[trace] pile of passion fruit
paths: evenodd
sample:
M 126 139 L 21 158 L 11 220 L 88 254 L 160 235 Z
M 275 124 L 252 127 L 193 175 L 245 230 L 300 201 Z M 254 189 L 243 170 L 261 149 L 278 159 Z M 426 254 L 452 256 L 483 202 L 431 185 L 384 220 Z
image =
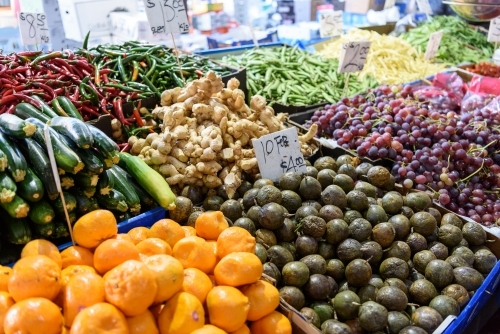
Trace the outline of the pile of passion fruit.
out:
M 432 206 L 432 199 L 425 192 L 412 192 L 404 196 L 395 190 L 394 178 L 386 168 L 361 162 L 356 158 L 344 154 L 336 160 L 330 157 L 320 157 L 303 175 L 293 172 L 284 173 L 277 184 L 268 179 L 244 181 L 237 193 L 240 198 L 228 199 L 223 188 L 209 195 L 200 208 L 192 207 L 197 191 L 186 188 L 185 197 L 178 197 L 177 217 L 192 226 L 202 210 L 221 210 L 231 224 L 247 229 L 257 240 L 256 253 L 263 263 L 264 273 L 275 279 L 282 298 L 324 333 L 398 333 L 407 334 L 432 333 L 448 315 L 458 315 L 495 265 L 498 259 L 485 245 L 488 241 L 484 230 L 478 223 L 464 223 L 455 213 L 442 214 Z

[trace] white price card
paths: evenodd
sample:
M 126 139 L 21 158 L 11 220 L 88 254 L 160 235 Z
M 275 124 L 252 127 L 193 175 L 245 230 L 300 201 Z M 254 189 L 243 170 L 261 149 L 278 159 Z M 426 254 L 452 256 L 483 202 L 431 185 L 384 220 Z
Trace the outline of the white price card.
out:
M 432 8 L 429 2 L 429 0 L 416 0 L 419 11 L 428 15 L 432 15 L 433 13 Z
M 37 13 L 19 12 L 19 27 L 22 41 L 24 45 L 30 45 L 47 44 L 50 42 L 49 31 L 46 15 L 43 13 Z
M 336 36 L 340 36 L 343 31 L 343 11 L 328 11 L 320 14 L 320 38 L 324 38 Z
M 364 67 L 371 44 L 371 41 L 355 41 L 343 43 L 341 51 L 338 71 L 339 73 L 356 72 L 362 71 Z
M 429 60 L 435 57 L 439 49 L 439 48 L 443 33 L 443 31 L 441 30 L 430 35 L 426 50 L 424 57 L 425 60 Z
M 287 172 L 291 172 L 306 173 L 306 167 L 305 160 L 301 151 L 297 131 L 294 127 L 263 136 L 258 139 L 253 139 L 252 142 L 262 177 L 270 179 L 275 182 L 279 181 L 280 177 Z
M 152 35 L 175 33 L 184 33 L 189 32 L 189 25 L 186 8 L 185 9 L 183 0 L 143 0 L 144 2 L 146 14 L 151 28 Z
M 488 41 L 491 42 L 500 42 L 500 17 L 498 17 L 491 20 L 490 23 L 488 34 Z

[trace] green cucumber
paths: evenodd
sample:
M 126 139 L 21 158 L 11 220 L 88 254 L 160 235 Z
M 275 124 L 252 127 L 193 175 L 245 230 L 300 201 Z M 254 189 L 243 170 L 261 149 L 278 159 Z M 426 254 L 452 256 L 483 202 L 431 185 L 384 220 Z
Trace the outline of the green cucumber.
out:
M 70 176 L 65 175 L 65 176 L 60 177 L 60 180 L 61 186 L 63 190 L 67 190 L 73 187 L 74 187 L 74 179 Z
M 2 212 L 2 229 L 6 236 L 7 241 L 13 244 L 25 244 L 32 240 L 32 233 L 29 222 L 28 220 L 23 218 L 19 219 L 13 218 L 6 213 Z
M 108 195 L 101 195 L 98 191 L 95 196 L 99 204 L 104 208 L 109 210 L 113 210 L 122 212 L 126 212 L 128 210 L 128 206 L 126 202 L 125 196 L 116 190 L 112 190 Z
M 90 148 L 92 145 L 94 140 L 92 134 L 84 122 L 74 118 L 57 116 L 51 119 L 50 126 L 56 130 L 59 133 L 66 136 L 75 142 L 79 148 L 86 149 Z
M 119 166 L 117 165 L 116 165 L 112 168 L 115 168 L 120 174 L 124 175 L 131 186 L 132 186 L 139 197 L 140 198 L 141 206 L 150 207 L 152 207 L 156 205 L 156 203 L 152 196 L 144 190 L 130 174 Z
M 50 222 L 46 224 L 31 224 L 31 227 L 35 235 L 36 235 L 42 238 L 48 238 L 53 236 L 55 232 L 56 225 L 52 222 Z
M 94 139 L 93 147 L 95 148 L 102 154 L 106 157 L 112 160 L 114 164 L 118 164 L 119 158 L 118 154 L 119 152 L 119 148 L 117 144 L 103 132 L 97 128 L 91 125 L 88 125 Z
M 44 114 L 50 118 L 57 117 L 58 115 L 49 105 L 45 103 L 45 102 L 40 96 L 33 94 L 35 95 L 31 95 L 31 97 L 38 101 L 41 105 L 41 109 L 43 113 Z
M 34 140 L 30 138 L 26 138 L 21 141 L 24 145 L 20 147 L 23 148 L 26 156 L 27 156 L 30 162 L 31 167 L 36 175 L 40 178 L 43 184 L 49 199 L 53 200 L 59 196 L 51 166 L 50 161 L 44 149 Z
M 49 127 L 48 129 L 50 137 L 55 159 L 58 167 L 67 172 L 75 174 L 84 168 L 84 164 L 76 153 L 62 141 L 59 134 L 53 129 Z M 37 131 L 33 137 L 38 143 L 44 147 L 46 147 L 44 131 L 44 124 L 37 120 L 32 118 L 26 119 L 33 123 L 37 126 Z
M 76 212 L 83 215 L 91 211 L 93 204 L 91 200 L 85 196 L 85 195 L 80 189 L 75 187 L 69 192 L 75 197 L 76 201 Z
M 57 220 L 53 222 L 55 226 L 55 228 L 54 232 L 52 236 L 54 238 L 62 238 L 70 236 L 67 224 L 67 223 L 64 221 Z
M 0 130 L 0 149 L 6 154 L 8 167 L 10 173 L 14 179 L 15 182 L 19 182 L 23 180 L 26 174 L 27 163 L 24 157 L 10 139 Z
M 96 187 L 84 187 L 86 188 L 82 188 L 82 190 L 85 196 L 89 197 L 87 198 L 92 198 L 96 193 Z
M 22 102 L 17 104 L 14 110 L 14 114 L 22 119 L 35 118 L 43 122 L 43 123 L 47 123 L 51 119 L 45 115 L 38 109 L 29 103 Z
M 63 192 L 63 194 L 66 206 L 68 213 L 73 212 L 76 208 L 76 200 L 74 196 L 68 192 Z M 63 216 L 65 215 L 64 212 L 64 208 L 61 197 L 58 197 L 57 199 L 52 202 L 52 205 L 56 214 Z
M 12 201 L 16 195 L 17 187 L 15 182 L 9 177 L 7 173 L 1 172 L 0 173 L 0 201 L 3 203 L 7 203 Z
M 8 166 L 8 162 L 6 154 L 2 151 L 0 149 L 0 172 L 4 172 L 7 168 Z
M 0 115 L 0 128 L 3 132 L 9 136 L 17 138 L 23 138 L 30 137 L 34 134 L 36 130 L 36 126 L 29 122 L 24 120 L 13 114 L 4 113 Z
M 38 177 L 28 166 L 26 175 L 24 179 L 19 184 L 18 190 L 18 194 L 26 200 L 30 202 L 36 202 L 42 199 L 44 194 L 44 189 L 42 181 Z
M 5 203 L 1 203 L 0 201 L 0 206 L 13 218 L 23 218 L 27 217 L 29 212 L 30 208 L 29 204 L 22 198 L 21 197 L 16 195 L 12 200 L 11 202 Z
M 126 168 L 126 169 L 134 178 L 158 203 L 162 207 L 169 210 L 175 208 L 175 201 L 176 197 L 170 188 L 164 177 L 147 165 L 143 160 L 138 157 L 123 152 L 119 153 L 120 161 Z
M 44 200 L 40 201 L 32 204 L 28 216 L 35 224 L 47 224 L 53 221 L 55 214 L 54 210 L 50 204 Z
M 139 213 L 141 208 L 140 203 L 140 199 L 135 190 L 129 183 L 125 176 L 118 171 L 114 165 L 113 167 L 109 169 L 110 173 L 108 175 L 113 178 L 113 182 L 114 188 L 124 195 L 126 199 L 127 204 L 129 207 L 131 213 Z
M 98 190 L 101 195 L 108 195 L 113 188 L 114 190 L 114 179 L 111 173 L 111 170 L 105 170 L 100 176 L 98 184 Z
M 64 96 L 60 96 L 56 98 L 59 104 L 63 109 L 68 116 L 83 121 L 83 118 L 69 98 L 68 98 Z
M 68 117 L 69 117 L 62 107 L 56 97 L 55 99 L 53 99 L 51 103 L 52 107 L 52 108 L 59 116 Z
M 99 175 L 86 174 L 81 172 L 74 175 L 73 178 L 76 184 L 81 187 L 96 187 L 99 179 Z

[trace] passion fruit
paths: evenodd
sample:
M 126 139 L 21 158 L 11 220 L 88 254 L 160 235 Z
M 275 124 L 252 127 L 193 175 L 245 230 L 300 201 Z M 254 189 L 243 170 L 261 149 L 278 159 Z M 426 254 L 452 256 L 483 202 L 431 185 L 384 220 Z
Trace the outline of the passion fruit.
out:
M 277 244 L 277 240 L 275 234 L 271 231 L 264 229 L 258 229 L 256 232 L 256 242 L 263 245 L 266 249 L 267 249 Z
M 481 249 L 474 253 L 474 268 L 482 274 L 489 274 L 492 269 L 493 269 L 497 262 L 497 258 L 496 257 L 490 250 L 486 249 Z
M 454 247 L 458 245 L 461 241 L 463 237 L 461 229 L 453 225 L 449 224 L 446 224 L 441 226 L 438 233 L 439 241 L 448 247 Z
M 368 209 L 369 204 L 368 203 L 368 198 L 365 193 L 362 192 L 358 190 L 352 190 L 347 193 L 347 207 L 348 207 L 353 210 L 359 211 L 363 211 L 367 209 Z
M 373 227 L 371 235 L 371 239 L 376 242 L 380 244 L 383 248 L 385 248 L 391 245 L 395 237 L 395 231 L 391 223 L 379 223 Z
M 281 298 L 287 303 L 291 306 L 296 309 L 300 309 L 304 306 L 305 302 L 305 297 L 302 291 L 298 288 L 294 286 L 283 286 L 279 291 L 280 298 Z
M 428 264 L 432 261 L 437 259 L 435 255 L 431 251 L 427 250 L 423 250 L 423 251 L 418 252 L 414 255 L 413 259 L 413 263 L 416 270 L 420 273 L 425 273 L 425 270 Z
M 432 201 L 430 197 L 424 192 L 411 192 L 406 195 L 404 202 L 404 205 L 409 207 L 415 212 L 427 210 L 432 205 Z
M 372 226 L 369 221 L 363 218 L 359 218 L 355 220 L 349 225 L 349 236 L 354 239 L 360 242 L 368 239 L 372 233 Z
M 405 261 L 409 261 L 411 257 L 411 250 L 409 246 L 404 242 L 402 241 L 394 241 L 388 248 L 386 251 L 384 256 L 387 258 L 394 257 L 399 258 Z
M 454 270 L 452 266 L 447 262 L 442 260 L 437 259 L 429 262 L 426 267 L 425 272 L 425 278 L 431 282 L 437 289 L 441 289 L 447 286 L 453 282 L 454 276 Z
M 432 299 L 438 295 L 437 291 L 434 285 L 429 281 L 425 279 L 419 279 L 412 283 L 409 290 L 409 294 L 414 302 L 420 305 L 428 305 Z
M 394 311 L 390 311 L 388 314 L 388 323 L 387 327 L 389 334 L 399 334 L 405 327 L 410 326 L 410 320 L 407 315 L 403 314 L 404 313 Z
M 343 213 L 341 209 L 333 205 L 324 205 L 319 211 L 319 216 L 327 222 L 328 222 L 335 219 L 343 219 L 344 217 Z
M 282 206 L 276 203 L 267 203 L 259 209 L 258 220 L 259 224 L 266 229 L 271 230 L 277 230 L 283 225 L 285 217 L 285 213 Z
M 203 205 L 204 210 L 209 211 L 219 211 L 221 206 L 224 202 L 224 199 L 221 197 L 213 195 L 214 196 L 209 196 L 204 200 Z
M 395 239 L 398 240 L 403 240 L 407 237 L 410 232 L 411 226 L 409 219 L 403 215 L 399 214 L 391 217 L 391 218 L 387 221 L 393 225 L 395 232 Z
M 317 209 L 312 206 L 306 205 L 302 205 L 295 213 L 295 219 L 298 220 L 304 219 L 305 217 L 312 216 L 319 216 L 319 213 Z
M 438 312 L 445 320 L 449 315 L 456 316 L 460 313 L 460 307 L 457 301 L 449 296 L 443 295 L 438 295 L 430 302 L 429 306 Z
M 398 278 L 402 280 L 406 279 L 409 275 L 409 268 L 407 262 L 401 259 L 397 258 L 388 258 L 381 263 L 379 270 L 380 275 L 384 278 Z
M 464 267 L 470 267 L 470 266 L 463 258 L 456 255 L 450 255 L 445 261 L 449 263 L 453 268 Z
M 254 183 L 253 187 L 259 189 L 266 185 L 270 185 L 273 186 L 274 184 L 275 183 L 271 180 L 266 178 L 261 178 L 257 180 Z
M 367 301 L 360 306 L 358 314 L 360 323 L 363 329 L 372 332 L 380 331 L 386 328 L 388 319 L 388 312 L 386 308 L 378 303 L 371 301 Z
M 361 248 L 362 258 L 369 262 L 367 263 L 374 264 L 379 263 L 383 256 L 383 250 L 381 246 L 377 242 L 373 241 L 363 241 L 362 244 Z
M 225 217 L 229 218 L 233 222 L 237 220 L 242 217 L 243 210 L 242 209 L 241 205 L 238 201 L 233 199 L 229 199 L 222 204 L 220 210 L 223 213 Z
M 377 187 L 381 187 L 385 185 L 389 182 L 391 173 L 385 168 L 380 166 L 374 166 L 369 169 L 367 174 L 368 182 Z
M 316 179 L 319 172 L 315 167 L 311 166 L 306 166 L 306 172 L 304 174 L 305 176 L 309 176 L 314 178 Z
M 458 304 L 460 308 L 461 309 L 462 309 L 466 306 L 470 299 L 469 295 L 466 289 L 462 286 L 458 284 L 452 284 L 443 289 L 442 294 L 443 295 L 453 298 Z
M 457 227 L 460 229 L 464 228 L 463 227 L 463 223 L 462 221 L 456 214 L 452 213 L 446 213 L 446 214 L 442 216 L 441 222 L 441 226 L 443 226 L 449 224 Z
M 309 278 L 310 274 L 309 269 L 305 263 L 297 261 L 293 261 L 284 265 L 284 266 L 281 272 L 282 280 L 283 284 L 287 286 L 294 286 L 299 288 L 306 284 L 306 283 Z
M 313 309 L 306 307 L 305 307 L 300 310 L 301 315 L 307 320 L 305 321 L 307 321 L 313 325 L 318 328 L 320 328 L 321 324 L 321 323 L 320 319 L 318 315 Z
M 454 248 L 452 252 L 452 255 L 456 255 L 464 259 L 468 264 L 471 268 L 474 264 L 475 260 L 475 256 L 473 252 L 467 247 L 463 246 L 459 246 L 459 247 Z
M 359 218 L 363 218 L 363 216 L 360 212 L 353 210 L 349 210 L 344 213 L 344 217 L 343 218 L 344 220 L 348 225 L 352 223 L 355 219 Z
M 330 285 L 329 281 L 325 275 L 319 274 L 312 274 L 304 286 L 303 289 L 307 298 L 310 300 L 318 301 L 327 299 L 330 294 Z
M 328 156 L 324 156 L 319 158 L 314 162 L 314 167 L 320 171 L 326 169 L 337 170 L 338 166 L 336 162 L 332 157 Z
M 353 180 L 352 186 L 354 187 L 354 182 L 357 178 L 355 167 L 349 164 L 344 164 L 339 167 L 338 172 L 337 170 L 338 175 L 342 175 L 341 174 L 348 176 L 351 180 Z
M 306 235 L 313 236 L 311 237 L 318 238 L 322 238 L 324 235 L 326 231 L 326 222 L 322 218 L 315 216 L 308 216 L 302 219 L 301 219 L 300 223 L 302 226 L 302 232 Z
M 276 285 L 278 285 L 279 286 L 281 282 L 281 273 L 280 271 L 275 264 L 268 262 L 267 262 L 263 264 L 263 273 L 271 277 L 276 280 Z
M 304 257 L 308 255 L 315 254 L 317 253 L 318 247 L 318 243 L 316 239 L 310 236 L 304 235 L 302 235 L 296 238 L 295 246 L 297 251 L 297 255 L 300 257 Z
M 348 239 L 343 240 L 337 247 L 337 255 L 340 260 L 345 262 L 349 262 L 356 259 L 361 257 L 361 245 L 357 240 L 348 238 Z
M 427 242 L 425 238 L 425 237 L 418 233 L 412 233 L 407 236 L 407 237 L 405 241 L 408 245 L 410 248 L 412 252 L 412 254 L 416 254 L 416 253 L 427 249 Z
M 335 246 L 325 241 L 320 241 L 318 244 L 318 255 L 319 255 L 326 260 L 332 259 L 335 255 Z
M 317 254 L 312 254 L 304 257 L 299 260 L 303 263 L 308 267 L 310 275 L 315 274 L 325 274 L 326 272 L 326 261 L 324 258 Z
M 253 188 L 249 190 L 243 195 L 243 197 L 242 201 L 244 209 L 247 210 L 256 205 L 256 198 L 259 191 L 259 188 Z
M 367 285 L 370 279 L 372 274 L 372 270 L 370 264 L 365 260 L 359 259 L 355 259 L 348 264 L 345 270 L 345 274 L 347 282 L 351 285 L 357 287 L 361 287 Z
M 436 219 L 430 213 L 422 211 L 423 212 L 418 212 L 413 215 L 410 220 L 410 223 L 413 229 L 413 231 L 422 235 L 425 236 L 432 234 L 436 230 L 437 224 Z
M 361 176 L 366 176 L 370 168 L 374 166 L 373 165 L 369 163 L 363 162 L 356 167 L 356 172 L 358 180 Z
M 326 224 L 326 228 L 325 239 L 328 243 L 333 244 L 337 244 L 341 242 L 346 239 L 349 235 L 349 227 L 346 222 L 341 219 L 335 219 L 330 221 Z
M 190 199 L 192 203 L 196 204 L 197 205 L 201 204 L 203 202 L 204 196 L 202 189 L 199 187 L 191 185 L 187 186 L 185 186 L 182 190 L 181 194 L 182 196 Z
M 360 298 L 361 303 L 363 303 L 367 301 L 374 301 L 376 300 L 376 296 L 378 292 L 378 288 L 372 285 L 368 284 L 359 289 L 358 294 Z
M 322 189 L 321 185 L 318 180 L 313 177 L 309 176 L 305 176 L 302 180 L 300 184 L 299 191 L 301 197 L 307 200 L 314 200 L 319 199 L 321 195 Z
M 478 246 L 483 244 L 486 242 L 487 236 L 485 230 L 479 224 L 475 223 L 467 223 L 462 227 L 463 238 L 466 239 L 470 246 Z
M 347 193 L 354 189 L 354 182 L 352 178 L 349 175 L 345 174 L 337 174 L 333 179 L 333 184 L 338 186 L 343 189 L 345 193 Z M 340 173 L 340 169 L 344 168 L 343 167 L 339 169 L 339 173 Z M 348 166 L 350 165 L 346 165 L 344 166 Z
M 331 319 L 327 319 L 321 326 L 321 330 L 323 334 L 353 334 L 352 330 L 351 329 L 348 325 L 337 320 Z
M 280 177 L 279 184 L 280 189 L 285 190 L 295 191 L 299 188 L 302 177 L 299 173 L 295 172 L 287 172 Z
M 437 311 L 430 307 L 424 306 L 417 309 L 412 315 L 412 323 L 417 326 L 423 329 L 428 333 L 433 333 L 439 326 L 443 322 L 443 318 Z
M 334 205 L 340 208 L 341 209 L 345 209 L 347 205 L 347 197 L 343 189 L 338 186 L 334 185 L 330 185 L 323 190 L 320 195 L 321 195 L 321 199 L 325 205 Z
M 437 259 L 441 260 L 445 260 L 448 256 L 448 249 L 446 246 L 439 242 L 433 242 L 429 244 L 428 249 L 429 250 L 432 252 L 433 252 Z
M 266 185 L 262 187 L 261 187 L 258 192 L 256 198 L 257 202 L 259 206 L 263 206 L 266 204 L 270 203 L 274 203 L 281 204 L 282 199 L 282 195 L 280 190 L 276 187 L 273 185 Z
M 326 275 L 332 277 L 335 281 L 339 282 L 343 280 L 345 277 L 345 267 L 343 263 L 343 262 L 338 259 L 331 259 L 327 261 L 325 276 Z
M 373 185 L 369 183 L 363 181 L 359 181 L 355 184 L 355 188 L 353 189 L 363 192 L 367 197 L 376 198 L 377 196 L 377 188 Z
M 467 267 L 459 267 L 454 269 L 453 268 L 454 282 L 464 287 L 468 291 L 474 291 L 478 289 L 482 283 L 483 283 L 484 279 L 480 272 L 473 268 Z
M 400 211 L 403 206 L 403 198 L 400 193 L 393 191 L 389 191 L 382 199 L 382 206 L 385 211 L 389 214 L 394 214 L 392 215 L 399 213 Z
M 374 226 L 383 222 L 387 222 L 388 218 L 386 213 L 382 207 L 378 205 L 369 205 L 369 206 L 364 215 L 365 220 L 366 219 Z
M 360 299 L 358 295 L 352 291 L 348 290 L 337 293 L 333 301 L 333 306 L 338 317 L 342 320 L 347 320 L 356 318 L 358 315 Z
M 385 286 L 378 290 L 376 298 L 376 302 L 380 304 L 390 311 L 396 311 L 401 312 L 405 310 L 407 306 L 408 299 L 405 293 L 399 289 L 395 287 L 389 286 Z
M 320 170 L 317 176 L 317 179 L 321 185 L 323 189 L 332 184 L 334 179 L 337 174 L 336 172 L 331 169 L 322 169 L 324 170 Z

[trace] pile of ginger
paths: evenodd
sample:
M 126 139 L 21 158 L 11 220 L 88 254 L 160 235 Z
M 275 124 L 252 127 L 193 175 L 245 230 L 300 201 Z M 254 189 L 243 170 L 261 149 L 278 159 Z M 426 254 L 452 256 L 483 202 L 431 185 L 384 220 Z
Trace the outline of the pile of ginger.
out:
M 152 113 L 153 117 L 162 121 L 161 134 L 151 133 L 145 139 L 132 136 L 128 142 L 131 146 L 131 153 L 137 155 L 166 178 L 172 189 L 179 194 L 185 186 L 198 186 L 206 193 L 211 189 L 216 189 L 223 185 L 229 198 L 233 198 L 236 191 L 241 184 L 243 172 L 252 175 L 258 174 L 259 170 L 252 143 L 252 139 L 271 133 L 285 129 L 284 123 L 286 114 L 275 115 L 273 109 L 266 104 L 266 100 L 258 95 L 251 98 L 250 107 L 245 102 L 245 95 L 239 88 L 239 80 L 232 78 L 225 89 L 220 76 L 208 71 L 206 76 L 189 83 L 183 88 L 176 88 L 164 91 L 161 96 L 161 106 L 154 109 Z M 311 156 L 317 148 L 312 139 L 318 130 L 313 125 L 305 135 L 299 135 L 303 157 Z

